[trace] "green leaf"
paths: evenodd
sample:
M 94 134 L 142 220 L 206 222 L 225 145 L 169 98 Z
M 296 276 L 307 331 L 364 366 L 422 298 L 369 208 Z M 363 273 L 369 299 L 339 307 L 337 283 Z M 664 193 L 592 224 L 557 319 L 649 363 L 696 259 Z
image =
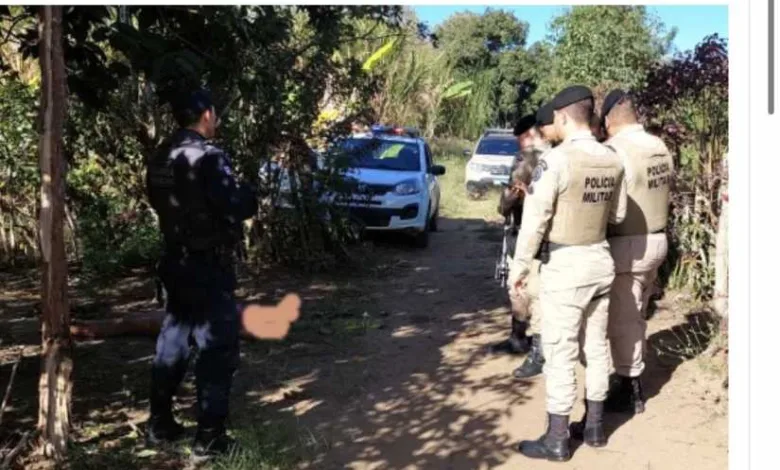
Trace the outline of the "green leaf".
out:
M 372 70 L 375 64 L 391 51 L 396 42 L 396 39 L 392 39 L 372 54 L 364 63 L 362 67 L 363 71 L 368 72 Z
M 443 100 L 449 99 L 461 96 L 466 96 L 460 94 L 470 89 L 474 85 L 473 81 L 468 80 L 468 81 L 459 82 L 449 87 L 442 95 Z

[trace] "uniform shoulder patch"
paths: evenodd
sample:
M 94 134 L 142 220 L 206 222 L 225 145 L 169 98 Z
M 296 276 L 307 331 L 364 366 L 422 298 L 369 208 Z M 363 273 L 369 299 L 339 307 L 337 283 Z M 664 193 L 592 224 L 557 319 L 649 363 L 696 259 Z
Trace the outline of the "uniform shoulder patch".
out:
M 532 175 L 532 181 L 536 182 L 537 181 L 541 178 L 543 171 L 544 171 L 541 164 L 534 168 Z

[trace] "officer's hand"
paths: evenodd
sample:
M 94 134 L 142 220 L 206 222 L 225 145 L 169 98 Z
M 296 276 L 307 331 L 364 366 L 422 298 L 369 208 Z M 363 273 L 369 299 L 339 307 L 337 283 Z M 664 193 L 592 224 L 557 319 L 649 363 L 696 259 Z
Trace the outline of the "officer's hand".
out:
M 243 309 L 241 316 L 243 327 L 245 331 L 256 338 L 262 339 L 279 340 L 285 338 L 292 324 L 299 318 L 301 302 L 300 297 L 294 294 L 289 294 L 283 298 L 281 302 L 275 306 L 262 306 L 254 304 L 250 305 Z
M 518 183 L 514 184 L 513 184 L 510 189 L 516 196 L 520 196 L 526 192 L 527 188 L 525 184 L 521 182 Z
M 519 275 L 516 270 L 510 270 L 508 284 L 510 291 L 510 295 L 519 295 L 519 293 L 525 289 L 527 282 L 527 276 L 523 275 Z
M 527 283 L 526 278 L 524 277 L 516 280 L 511 284 L 512 288 L 514 294 L 518 295 L 523 291 L 525 290 Z

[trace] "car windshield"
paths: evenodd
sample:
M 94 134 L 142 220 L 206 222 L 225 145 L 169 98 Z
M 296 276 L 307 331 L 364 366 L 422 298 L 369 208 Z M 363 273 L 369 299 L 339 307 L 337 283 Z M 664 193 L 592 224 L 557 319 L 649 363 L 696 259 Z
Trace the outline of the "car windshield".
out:
M 519 146 L 517 140 L 514 138 L 483 138 L 480 142 L 476 151 L 477 154 L 486 155 L 516 155 L 519 151 Z
M 344 152 L 349 157 L 351 166 L 359 168 L 401 171 L 419 171 L 421 167 L 419 147 L 416 143 L 409 143 L 389 140 L 362 138 L 347 138 L 339 148 L 340 152 Z

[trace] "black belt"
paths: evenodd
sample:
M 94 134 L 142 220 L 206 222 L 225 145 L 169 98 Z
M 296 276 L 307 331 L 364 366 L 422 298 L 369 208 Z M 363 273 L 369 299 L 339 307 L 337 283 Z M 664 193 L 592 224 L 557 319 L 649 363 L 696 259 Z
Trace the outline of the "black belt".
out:
M 569 245 L 556 243 L 552 242 L 546 242 L 548 245 L 548 250 L 551 252 L 557 250 L 557 249 L 569 246 L 573 246 L 574 245 Z
M 662 229 L 657 230 L 651 233 L 652 234 L 661 234 L 666 232 L 666 228 L 662 228 Z

